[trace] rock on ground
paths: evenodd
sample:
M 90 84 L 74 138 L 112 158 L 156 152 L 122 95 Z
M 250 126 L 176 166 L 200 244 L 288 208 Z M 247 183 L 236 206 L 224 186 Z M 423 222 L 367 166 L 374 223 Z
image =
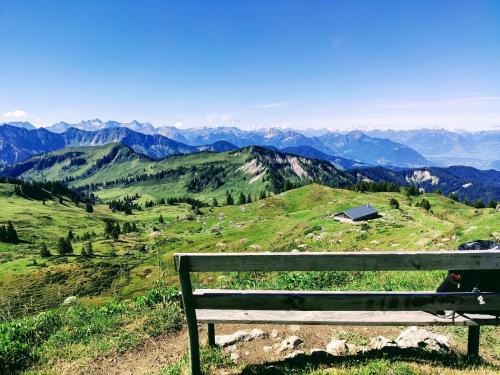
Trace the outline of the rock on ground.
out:
M 75 296 L 69 296 L 63 301 L 62 305 L 72 305 L 77 303 L 78 298 Z
M 449 343 L 449 339 L 447 336 L 436 334 L 420 327 L 413 326 L 402 331 L 395 341 L 399 348 L 405 349 L 406 348 L 421 348 L 433 350 L 447 350 L 450 348 Z
M 280 348 L 279 347 L 278 352 L 283 352 L 283 351 L 296 349 L 299 345 L 303 343 L 303 341 L 300 337 L 296 336 L 290 336 L 290 337 L 282 341 Z
M 254 329 L 250 331 L 238 331 L 230 335 L 224 335 L 216 336 L 215 339 L 216 345 L 223 347 L 225 347 L 241 342 L 245 342 L 255 340 L 253 339 L 267 338 L 267 333 L 259 329 Z
M 377 337 L 372 339 L 370 343 L 370 346 L 372 349 L 379 350 L 383 349 L 387 347 L 395 347 L 398 345 L 392 340 L 390 340 L 383 336 L 379 336 Z
M 336 356 L 340 356 L 344 355 L 348 353 L 348 348 L 347 344 L 345 340 L 333 339 L 327 344 L 326 349 L 326 351 L 330 354 Z

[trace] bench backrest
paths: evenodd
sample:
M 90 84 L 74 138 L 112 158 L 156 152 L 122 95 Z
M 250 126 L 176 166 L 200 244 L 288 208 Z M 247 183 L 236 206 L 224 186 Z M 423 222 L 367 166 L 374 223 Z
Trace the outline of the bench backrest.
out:
M 485 250 L 481 251 L 388 252 L 376 252 L 266 253 L 180 253 L 174 255 L 176 269 L 180 275 L 183 298 L 195 308 L 204 309 L 288 310 L 323 311 L 363 311 L 460 310 L 465 311 L 500 310 L 500 293 L 483 293 L 486 305 L 479 305 L 476 294 L 469 293 L 399 292 L 335 292 L 293 291 L 243 291 L 205 290 L 193 293 L 189 272 L 232 272 L 255 271 L 263 272 L 282 271 L 351 271 L 438 270 L 458 269 L 463 270 L 489 270 L 500 269 L 500 251 Z

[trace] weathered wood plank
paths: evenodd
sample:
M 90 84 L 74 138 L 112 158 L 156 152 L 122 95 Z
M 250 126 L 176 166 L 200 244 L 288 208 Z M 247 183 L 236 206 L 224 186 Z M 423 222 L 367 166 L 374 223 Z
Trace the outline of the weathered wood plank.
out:
M 197 309 L 196 313 L 199 321 L 205 323 L 244 324 L 296 324 L 319 325 L 340 325 L 363 326 L 399 326 L 406 325 L 429 326 L 444 326 L 451 325 L 462 326 L 495 325 L 499 323 L 494 316 L 474 314 L 472 319 L 467 315 L 452 314 L 449 310 L 444 317 L 421 311 L 398 312 L 346 311 L 287 311 L 265 310 L 229 310 Z
M 181 258 L 187 261 L 190 272 L 286 271 L 334 271 L 338 270 L 355 271 L 384 270 L 436 270 L 459 269 L 469 270 L 478 269 L 500 269 L 500 250 L 484 250 L 482 251 L 447 251 L 393 252 L 338 252 L 284 253 L 181 253 L 175 254 L 175 263 L 178 271 Z
M 201 375 L 200 355 L 199 348 L 199 339 L 198 326 L 195 307 L 195 302 L 192 289 L 190 274 L 185 265 L 184 267 L 184 260 L 181 259 L 179 274 L 180 282 L 182 293 L 184 311 L 188 327 L 189 345 L 189 354 L 191 375 Z
M 423 292 L 333 292 L 307 291 L 272 291 L 250 290 L 246 291 L 234 290 L 196 290 L 193 295 L 195 308 L 200 309 L 284 310 L 315 311 L 437 311 L 441 310 L 472 311 L 500 310 L 500 293 L 482 293 L 486 304 L 480 305 L 477 300 L 477 296 L 472 293 L 445 293 Z

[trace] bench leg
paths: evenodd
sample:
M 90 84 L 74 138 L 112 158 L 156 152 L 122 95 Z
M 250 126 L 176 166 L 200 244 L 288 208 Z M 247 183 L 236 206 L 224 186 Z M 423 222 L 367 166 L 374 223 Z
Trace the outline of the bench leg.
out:
M 468 353 L 467 351 L 468 356 L 473 357 L 477 357 L 479 356 L 479 352 L 480 326 L 469 326 L 468 331 Z
M 181 267 L 179 273 L 183 300 L 184 310 L 188 328 L 189 344 L 189 354 L 191 375 L 201 375 L 199 339 L 198 324 L 194 303 L 190 275 L 185 264 L 181 263 Z
M 207 326 L 207 330 L 208 344 L 210 347 L 214 347 L 216 346 L 215 341 L 215 328 L 213 323 L 208 323 Z

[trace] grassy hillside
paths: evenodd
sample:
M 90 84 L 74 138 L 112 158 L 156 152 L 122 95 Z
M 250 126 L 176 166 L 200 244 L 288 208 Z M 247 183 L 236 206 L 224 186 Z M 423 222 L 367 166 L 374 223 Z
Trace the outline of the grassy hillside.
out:
M 154 288 L 176 287 L 178 278 L 173 269 L 172 256 L 173 252 L 220 251 L 338 251 L 455 249 L 459 243 L 475 239 L 499 238 L 498 214 L 491 209 L 477 210 L 439 195 L 431 194 L 410 198 L 398 193 L 360 193 L 312 184 L 245 205 L 202 208 L 202 215 L 195 215 L 187 204 L 157 206 L 135 211 L 131 216 L 112 211 L 104 204 L 94 206 L 94 212 L 88 214 L 83 207 L 64 200 L 62 204 L 56 199 L 44 202 L 17 197 L 12 184 L 0 184 L 0 224 L 12 220 L 22 242 L 16 245 L 0 243 L 0 319 L 9 321 L 13 318 L 60 305 L 68 296 L 77 295 L 83 305 L 75 309 L 59 309 L 36 318 L 23 318 L 21 325 L 7 326 L 7 332 L 17 338 L 19 327 L 37 327 L 36 352 L 6 352 L 23 361 L 35 361 L 50 373 L 57 370 L 59 361 L 88 360 L 112 351 L 123 351 L 137 346 L 149 338 L 180 329 L 178 307 L 165 309 L 165 297 L 152 291 L 146 299 L 125 300 L 147 293 Z M 411 274 L 400 272 L 302 272 L 265 275 L 240 273 L 219 275 L 204 274 L 195 280 L 198 285 L 245 288 L 252 287 L 287 289 L 361 290 L 433 290 L 443 278 L 445 272 L 415 272 Z M 363 224 L 341 223 L 331 218 L 331 214 L 342 209 L 369 202 L 380 210 L 381 217 Z M 120 235 L 116 241 L 103 235 L 105 220 L 136 223 L 139 231 Z M 56 250 L 57 238 L 66 236 L 70 228 L 77 237 L 73 242 L 74 254 L 70 256 L 58 256 Z M 493 329 L 482 335 L 488 356 L 499 356 L 500 345 Z M 91 238 L 95 257 L 89 258 L 80 256 L 80 249 L 87 242 L 79 238 L 86 232 L 96 232 Z M 216 353 L 212 353 L 206 363 L 216 366 L 229 365 Z M 41 259 L 39 249 L 40 242 L 46 242 L 53 256 Z M 415 206 L 423 197 L 431 203 L 430 211 Z M 388 205 L 390 197 L 399 200 L 400 208 L 395 210 Z M 456 340 L 463 340 L 463 331 L 449 329 L 448 334 L 457 334 Z M 393 363 L 382 364 L 381 371 L 392 369 Z M 178 369 L 185 365 L 182 361 L 172 366 Z
M 285 180 L 293 184 L 305 184 L 313 181 L 332 186 L 341 186 L 353 182 L 353 178 L 326 162 L 283 154 L 259 147 L 250 147 L 234 151 L 219 153 L 204 152 L 167 158 L 160 161 L 150 159 L 123 145 L 112 144 L 104 146 L 68 148 L 34 157 L 5 169 L 2 174 L 32 180 L 65 180 L 72 187 L 80 189 L 91 190 L 104 200 L 117 199 L 126 195 L 141 194 L 145 200 L 190 194 L 202 199 L 210 200 L 214 197 L 224 199 L 227 190 L 251 195 L 254 199 L 263 190 L 278 192 L 283 191 Z
M 79 294 L 97 302 L 117 294 L 128 296 L 139 294 L 160 282 L 177 283 L 171 267 L 171 256 L 174 252 L 191 251 L 288 251 L 356 250 L 384 250 L 455 249 L 459 243 L 480 238 L 499 237 L 498 214 L 489 209 L 477 210 L 438 195 L 429 194 L 424 197 L 431 202 L 431 212 L 414 205 L 421 197 L 410 200 L 398 193 L 362 193 L 330 188 L 313 184 L 246 205 L 202 208 L 202 215 L 195 215 L 187 205 L 163 205 L 136 211 L 131 215 L 111 211 L 106 205 L 96 205 L 93 213 L 87 213 L 82 206 L 76 206 L 70 202 L 47 201 L 45 205 L 40 201 L 30 200 L 13 195 L 13 185 L 0 184 L 0 223 L 12 220 L 23 242 L 16 245 L 0 243 L 0 286 L 4 291 L 3 296 L 17 311 L 21 308 L 31 311 L 60 303 L 68 295 Z M 73 243 L 75 256 L 39 258 L 39 244 L 44 241 L 54 255 L 58 238 L 66 236 L 70 228 L 78 238 L 87 232 L 94 232 L 95 236 L 91 238 L 95 257 L 87 259 L 77 256 L 86 241 L 77 239 Z M 382 217 L 362 225 L 340 223 L 329 216 L 339 210 L 368 202 L 380 210 Z M 104 222 L 109 219 L 137 224 L 139 232 L 122 234 L 117 242 L 104 236 Z M 392 196 L 400 202 L 400 210 L 392 209 L 388 204 Z M 41 294 L 51 298 L 31 298 Z M 159 224 L 160 213 L 164 222 Z

